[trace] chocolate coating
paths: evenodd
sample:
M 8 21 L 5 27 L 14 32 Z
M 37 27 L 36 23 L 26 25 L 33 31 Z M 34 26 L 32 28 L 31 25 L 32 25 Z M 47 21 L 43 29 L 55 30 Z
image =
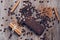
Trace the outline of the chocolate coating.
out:
M 33 30 L 36 34 L 41 35 L 43 32 L 45 28 L 45 27 L 40 24 L 37 22 L 32 18 L 28 18 L 30 17 L 26 18 L 25 19 L 24 23 L 26 24 L 29 29 Z

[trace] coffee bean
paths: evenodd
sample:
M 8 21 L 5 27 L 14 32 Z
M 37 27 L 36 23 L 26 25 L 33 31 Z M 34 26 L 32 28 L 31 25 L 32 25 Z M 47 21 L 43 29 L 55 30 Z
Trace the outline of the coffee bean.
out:
M 2 3 L 4 2 L 1 0 L 1 4 Z

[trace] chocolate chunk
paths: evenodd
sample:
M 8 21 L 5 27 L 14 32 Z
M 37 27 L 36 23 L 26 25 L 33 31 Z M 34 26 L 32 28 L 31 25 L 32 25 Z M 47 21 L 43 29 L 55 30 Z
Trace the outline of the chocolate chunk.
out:
M 41 35 L 43 32 L 45 28 L 45 27 L 36 22 L 33 18 L 28 17 L 27 19 L 26 17 L 24 22 L 30 30 L 34 31 L 37 35 Z

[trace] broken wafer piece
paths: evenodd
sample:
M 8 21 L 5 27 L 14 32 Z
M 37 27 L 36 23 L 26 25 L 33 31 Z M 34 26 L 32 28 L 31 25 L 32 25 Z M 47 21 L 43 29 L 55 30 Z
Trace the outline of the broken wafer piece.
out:
M 50 7 L 44 7 L 37 9 L 40 10 L 42 15 L 44 15 L 44 14 L 50 18 L 53 16 L 52 13 L 52 8 Z
M 60 19 L 58 15 L 57 8 L 54 8 L 56 18 L 59 20 L 60 20 Z
M 50 19 L 52 16 L 52 9 L 53 8 L 50 7 L 46 8 L 47 14 L 47 15 Z
M 17 0 L 17 1 L 14 6 L 13 6 L 11 11 L 9 12 L 14 12 L 15 8 L 16 9 L 20 2 L 20 0 Z
M 17 1 L 14 5 L 9 12 L 9 16 L 11 12 L 12 13 L 13 13 L 19 4 L 20 2 L 20 0 L 17 0 Z

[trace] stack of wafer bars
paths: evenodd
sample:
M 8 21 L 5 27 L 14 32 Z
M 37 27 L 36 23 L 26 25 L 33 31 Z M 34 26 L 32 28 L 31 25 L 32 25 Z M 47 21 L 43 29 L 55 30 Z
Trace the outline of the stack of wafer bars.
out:
M 13 19 L 9 26 L 12 30 L 13 31 L 14 31 L 19 35 L 20 35 L 22 30 L 22 26 L 18 24 L 16 19 Z

